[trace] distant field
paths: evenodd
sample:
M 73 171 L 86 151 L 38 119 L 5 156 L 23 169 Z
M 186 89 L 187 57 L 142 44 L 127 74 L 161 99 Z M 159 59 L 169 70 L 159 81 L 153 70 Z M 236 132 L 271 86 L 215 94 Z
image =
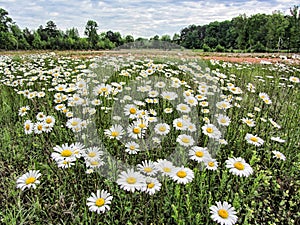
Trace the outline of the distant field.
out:
M 299 61 L 294 54 L 275 54 L 207 53 L 187 51 L 155 51 L 149 50 L 123 51 L 57 51 L 1 52 L 0 57 L 0 173 L 0 224 L 191 224 L 277 224 L 299 224 L 300 185 L 299 172 L 300 167 L 299 88 L 300 68 Z

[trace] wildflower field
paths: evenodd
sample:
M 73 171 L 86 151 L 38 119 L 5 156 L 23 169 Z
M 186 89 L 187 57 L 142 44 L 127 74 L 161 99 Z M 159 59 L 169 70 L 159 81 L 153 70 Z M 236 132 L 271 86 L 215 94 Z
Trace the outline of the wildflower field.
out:
M 202 60 L 196 57 L 185 57 L 183 53 L 172 55 L 131 54 L 125 53 L 78 58 L 52 53 L 0 56 L 0 198 L 0 224 L 144 224 L 256 224 L 260 225 L 275 224 L 299 224 L 300 186 L 299 171 L 300 167 L 299 88 L 300 66 L 296 64 L 271 64 L 232 63 L 213 60 Z

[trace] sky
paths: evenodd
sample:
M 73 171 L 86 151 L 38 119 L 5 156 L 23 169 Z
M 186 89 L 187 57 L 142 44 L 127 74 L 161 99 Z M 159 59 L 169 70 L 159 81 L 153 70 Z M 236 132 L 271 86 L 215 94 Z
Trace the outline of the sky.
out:
M 156 35 L 160 36 L 166 34 L 172 37 L 174 33 L 180 33 L 181 29 L 192 24 L 201 25 L 207 24 L 214 21 L 220 21 L 229 20 L 239 15 L 244 13 L 248 16 L 258 13 L 263 13 L 270 14 L 277 10 L 289 15 L 289 9 L 295 5 L 299 5 L 299 0 L 216 0 L 150 0 L 103 0 L 33 0 L 0 0 L 0 8 L 4 8 L 12 19 L 22 29 L 27 27 L 31 30 L 35 30 L 41 25 L 45 26 L 48 20 L 54 21 L 58 28 L 65 31 L 66 29 L 74 27 L 78 29 L 80 36 L 84 36 L 84 32 L 85 26 L 88 20 L 95 20 L 99 26 L 98 33 L 109 31 L 120 32 L 122 36 L 131 35 L 135 38 L 140 37 L 150 38 Z

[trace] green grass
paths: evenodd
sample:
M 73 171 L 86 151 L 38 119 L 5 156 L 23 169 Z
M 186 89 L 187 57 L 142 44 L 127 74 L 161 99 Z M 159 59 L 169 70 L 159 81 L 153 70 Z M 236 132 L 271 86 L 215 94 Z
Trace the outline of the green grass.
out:
M 226 113 L 232 121 L 225 134 L 228 145 L 224 145 L 217 153 L 216 158 L 220 165 L 217 171 L 202 170 L 200 164 L 190 161 L 185 165 L 194 170 L 195 179 L 186 185 L 177 184 L 170 179 L 161 180 L 162 189 L 152 196 L 142 192 L 129 193 L 123 190 L 114 182 L 99 173 L 86 174 L 86 167 L 83 159 L 77 160 L 75 165 L 68 169 L 59 169 L 51 157 L 53 147 L 67 143 L 73 143 L 76 139 L 72 131 L 64 126 L 68 118 L 54 109 L 53 92 L 48 90 L 51 86 L 51 82 L 37 81 L 30 87 L 23 86 L 18 89 L 42 90 L 46 86 L 45 98 L 29 100 L 14 91 L 14 88 L 0 83 L 0 120 L 1 124 L 0 135 L 0 223 L 5 224 L 151 224 L 215 224 L 210 217 L 210 207 L 217 201 L 227 201 L 236 208 L 239 224 L 299 224 L 300 185 L 299 172 L 300 166 L 299 89 L 299 84 L 278 78 L 299 77 L 299 68 L 289 66 L 283 67 L 272 65 L 240 65 L 236 64 L 212 65 L 207 60 L 206 64 L 213 70 L 218 70 L 229 78 L 234 74 L 236 79 L 229 80 L 243 90 L 242 100 L 237 102 L 241 107 L 233 107 Z M 9 76 L 4 74 L 5 68 L 17 76 L 25 76 L 22 68 L 36 76 L 32 67 L 48 71 L 60 65 L 62 74 L 69 69 L 71 74 L 66 80 L 71 83 L 81 72 L 77 65 L 90 65 L 90 60 L 80 60 L 58 57 L 46 56 L 42 59 L 32 57 L 14 56 L 11 62 L 7 61 L 0 71 L 0 80 Z M 104 136 L 104 130 L 111 125 L 110 116 L 97 106 L 97 129 L 99 129 L 100 138 L 109 152 L 134 164 L 144 158 L 147 154 L 141 154 L 132 158 L 123 152 L 124 146 L 115 140 L 111 140 Z M 23 125 L 26 119 L 35 120 L 35 115 L 39 112 L 54 116 L 56 121 L 53 131 L 49 133 L 25 135 Z M 91 212 L 86 205 L 86 199 L 98 189 L 105 189 L 113 195 L 111 210 L 99 215 Z M 225 167 L 225 160 L 232 156 L 244 158 L 255 171 L 250 177 L 242 178 L 231 174 Z M 27 189 L 23 192 L 16 188 L 16 179 L 31 169 L 39 170 L 43 174 L 40 178 L 41 182 L 36 189 Z M 266 141 L 262 147 L 256 147 L 247 143 L 244 138 L 246 133 L 256 134 Z M 247 117 L 247 113 L 253 113 L 257 125 L 251 129 L 241 122 L 241 118 Z M 257 95 L 266 91 L 273 103 L 267 106 Z M 273 158 L 272 150 L 278 150 L 286 155 L 286 162 Z M 28 104 L 31 109 L 25 117 L 18 116 L 19 108 Z M 246 86 L 250 82 L 256 86 L 256 93 L 249 93 Z M 271 136 L 280 136 L 286 143 L 279 143 L 269 140 Z M 129 79 L 114 75 L 111 81 L 123 81 L 129 83 Z M 271 118 L 281 125 L 280 129 L 275 128 L 267 119 Z M 205 143 L 209 140 L 200 132 L 200 145 Z M 114 101 L 102 98 L 103 104 L 110 107 Z M 180 78 L 192 83 L 192 79 L 181 74 Z M 160 149 L 157 155 L 162 156 L 167 154 Z M 171 134 L 166 143 L 175 139 Z M 261 108 L 261 112 L 254 111 L 255 106 Z M 285 83 L 285 87 L 279 87 L 278 82 Z M 171 122 L 173 117 L 165 116 Z M 162 107 L 166 107 L 168 102 L 164 102 Z M 260 118 L 265 118 L 268 122 L 263 122 Z M 204 115 L 200 113 L 201 122 Z M 175 70 L 177 66 L 170 66 Z M 230 95 L 228 91 L 223 94 Z M 138 75 L 133 73 L 133 78 Z

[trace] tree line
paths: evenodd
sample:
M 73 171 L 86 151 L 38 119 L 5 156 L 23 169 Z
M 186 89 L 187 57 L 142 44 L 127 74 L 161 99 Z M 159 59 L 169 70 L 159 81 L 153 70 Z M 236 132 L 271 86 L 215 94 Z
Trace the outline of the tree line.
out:
M 255 14 L 250 16 L 240 15 L 230 20 L 212 22 L 206 25 L 191 25 L 182 29 L 179 34 L 175 33 L 171 39 L 171 35 L 153 36 L 149 40 L 170 42 L 189 49 L 202 49 L 205 51 L 216 51 L 221 52 L 237 50 L 247 52 L 272 52 L 285 50 L 291 52 L 300 52 L 300 11 L 299 6 L 295 6 L 290 9 L 290 15 L 285 15 L 279 11 L 275 11 L 271 15 L 265 14 Z M 51 20 L 47 22 L 45 26 L 40 25 L 36 30 L 22 29 L 10 18 L 8 12 L 0 7 L 0 49 L 5 50 L 26 50 L 37 49 L 41 50 L 45 49 L 58 50 L 88 50 L 111 49 L 136 41 L 149 41 L 140 37 L 136 39 L 131 35 L 122 36 L 119 32 L 114 32 L 110 30 L 106 32 L 98 33 L 99 26 L 96 21 L 90 20 L 86 24 L 84 32 L 85 37 L 80 37 L 78 29 L 74 27 L 66 30 L 65 32 L 57 28 L 56 24 Z

